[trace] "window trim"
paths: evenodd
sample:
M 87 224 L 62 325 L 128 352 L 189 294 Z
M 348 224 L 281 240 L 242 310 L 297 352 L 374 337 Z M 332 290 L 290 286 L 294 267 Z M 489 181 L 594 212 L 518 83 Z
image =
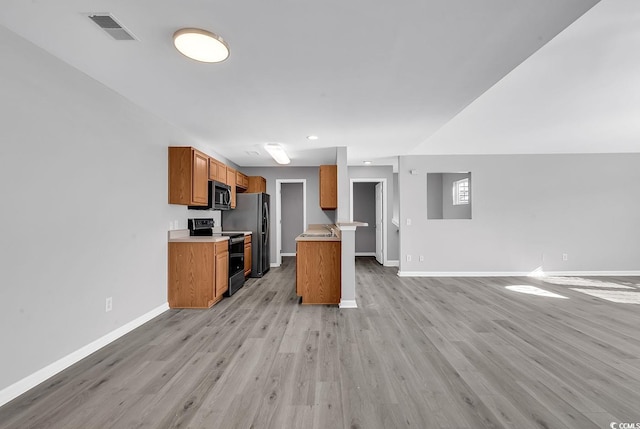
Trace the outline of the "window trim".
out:
M 453 182 L 452 190 L 453 198 L 453 205 L 465 205 L 469 204 L 470 200 L 470 193 L 469 178 L 465 178 Z

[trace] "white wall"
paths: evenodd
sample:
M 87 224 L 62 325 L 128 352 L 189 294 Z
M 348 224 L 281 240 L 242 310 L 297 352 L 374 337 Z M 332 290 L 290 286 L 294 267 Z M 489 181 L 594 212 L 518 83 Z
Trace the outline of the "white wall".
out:
M 400 206 L 400 274 L 415 273 L 528 273 L 539 267 L 548 272 L 597 272 L 640 271 L 640 203 L 637 186 L 640 181 L 640 154 L 590 154 L 586 155 L 506 155 L 414 156 L 400 157 L 399 168 Z M 473 179 L 471 196 L 473 207 L 473 219 L 428 220 L 426 214 L 426 172 L 470 171 Z M 418 169 L 421 174 L 411 175 L 410 169 Z M 568 260 L 563 262 L 562 253 L 568 253 Z M 412 255 L 412 262 L 407 262 L 406 255 Z M 419 261 L 419 255 L 424 256 L 424 262 Z
M 167 146 L 172 145 L 193 145 L 209 152 L 206 146 L 137 107 L 119 95 L 0 26 L 0 118 L 0 194 L 3 200 L 0 215 L 0 304 L 0 342 L 3 348 L 0 370 L 0 391 L 29 375 L 137 318 L 167 303 L 167 232 L 171 221 L 178 219 L 186 225 L 186 207 L 167 204 Z M 113 311 L 105 313 L 105 297 L 113 297 Z

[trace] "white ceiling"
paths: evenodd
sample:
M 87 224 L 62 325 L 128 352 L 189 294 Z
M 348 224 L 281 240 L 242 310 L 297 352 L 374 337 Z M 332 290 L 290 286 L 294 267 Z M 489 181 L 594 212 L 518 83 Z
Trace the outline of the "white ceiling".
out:
M 281 142 L 292 157 L 292 165 L 315 165 L 335 161 L 335 146 L 348 146 L 348 163 L 354 166 L 371 159 L 376 164 L 390 164 L 395 156 L 416 153 L 503 153 L 508 149 L 518 153 L 535 153 L 563 142 L 548 142 L 543 145 L 520 126 L 556 126 L 553 109 L 535 117 L 531 111 L 534 101 L 548 107 L 550 100 L 581 95 L 573 89 L 555 92 L 583 75 L 584 69 L 571 67 L 563 51 L 576 49 L 586 64 L 598 68 L 600 55 L 609 60 L 624 57 L 625 51 L 611 55 L 609 31 L 638 41 L 637 5 L 635 15 L 614 17 L 619 21 L 635 19 L 632 35 L 615 31 L 615 20 L 598 27 L 597 9 L 622 4 L 632 9 L 637 0 L 605 0 L 584 17 L 596 16 L 588 28 L 559 44 L 550 44 L 542 65 L 529 66 L 544 49 L 526 62 L 526 70 L 508 77 L 487 94 L 488 107 L 482 107 L 484 96 L 457 117 L 460 112 L 599 1 L 593 0 L 409 0 L 398 2 L 375 0 L 325 0 L 317 2 L 286 0 L 255 1 L 79 0 L 3 0 L 0 6 L 0 23 L 149 111 L 213 146 L 218 153 L 241 166 L 276 165 L 261 147 L 266 142 Z M 232 52 L 228 60 L 218 64 L 204 64 L 186 59 L 173 48 L 171 35 L 181 27 L 200 27 L 217 33 L 227 41 Z M 87 14 L 108 12 L 137 37 L 138 41 L 115 41 L 88 19 Z M 481 120 L 511 123 L 498 145 L 493 143 L 497 129 L 483 130 Z M 466 115 L 483 133 L 480 139 L 460 121 Z M 529 110 L 520 99 L 534 91 L 539 99 L 527 99 Z M 313 143 L 305 137 L 315 133 L 321 138 Z M 521 125 L 520 110 L 530 120 Z M 532 82 L 548 91 L 538 93 Z M 514 147 L 512 139 L 526 137 Z M 574 148 L 572 140 L 566 142 L 569 151 Z M 598 50 L 592 52 L 590 43 L 596 43 Z
M 412 150 L 413 154 L 562 153 L 615 153 L 640 152 L 640 0 L 604 0 L 523 63 L 424 142 Z

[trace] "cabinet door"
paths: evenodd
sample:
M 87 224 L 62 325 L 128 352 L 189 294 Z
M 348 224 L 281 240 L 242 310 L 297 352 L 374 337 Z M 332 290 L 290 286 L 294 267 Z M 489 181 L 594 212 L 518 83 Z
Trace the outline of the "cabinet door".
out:
M 222 294 L 228 290 L 228 285 L 229 277 L 228 273 L 229 261 L 228 249 L 225 250 L 216 254 L 215 275 L 215 283 L 216 297 L 220 297 Z M 225 246 L 228 246 L 226 242 L 224 242 Z
M 320 196 L 320 206 L 322 210 L 331 209 L 337 209 L 337 165 L 321 165 L 319 170 Z
M 248 180 L 247 176 L 239 171 L 237 171 L 236 174 L 236 185 L 239 189 L 240 187 L 240 192 L 241 192 L 247 189 L 248 184 Z
M 169 179 L 169 204 L 195 205 L 206 205 L 208 198 L 208 157 L 204 154 L 190 147 L 169 147 L 168 171 Z
M 220 182 L 225 183 L 227 182 L 227 166 L 224 164 L 218 161 L 217 164 L 217 170 L 218 170 L 217 174 L 217 178 L 216 180 Z
M 266 178 L 259 176 L 248 176 L 248 184 L 247 193 L 266 193 Z
M 212 305 L 214 301 L 214 250 L 211 243 L 193 243 L 173 242 L 168 245 L 168 301 L 170 308 L 206 308 Z
M 246 278 L 251 272 L 252 266 L 252 249 L 251 247 L 252 245 L 250 241 L 248 243 L 245 238 L 244 257 L 244 274 Z
M 217 180 L 218 164 L 217 160 L 213 158 L 209 158 L 209 177 L 208 175 L 209 180 Z
M 208 166 L 209 160 L 206 155 L 194 149 L 193 154 L 192 200 L 196 204 L 207 204 L 208 200 Z
M 233 209 L 237 208 L 236 207 L 236 170 L 232 168 L 228 167 L 227 168 L 227 178 L 226 183 L 230 186 L 231 192 L 231 198 L 230 207 Z

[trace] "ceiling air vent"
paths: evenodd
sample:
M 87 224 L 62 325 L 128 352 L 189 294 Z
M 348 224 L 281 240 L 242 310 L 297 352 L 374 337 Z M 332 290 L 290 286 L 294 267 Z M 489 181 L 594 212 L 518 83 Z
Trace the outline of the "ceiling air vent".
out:
M 101 28 L 110 35 L 113 39 L 118 40 L 137 40 L 133 36 L 114 19 L 111 15 L 107 14 L 93 14 L 88 17 L 97 24 Z

